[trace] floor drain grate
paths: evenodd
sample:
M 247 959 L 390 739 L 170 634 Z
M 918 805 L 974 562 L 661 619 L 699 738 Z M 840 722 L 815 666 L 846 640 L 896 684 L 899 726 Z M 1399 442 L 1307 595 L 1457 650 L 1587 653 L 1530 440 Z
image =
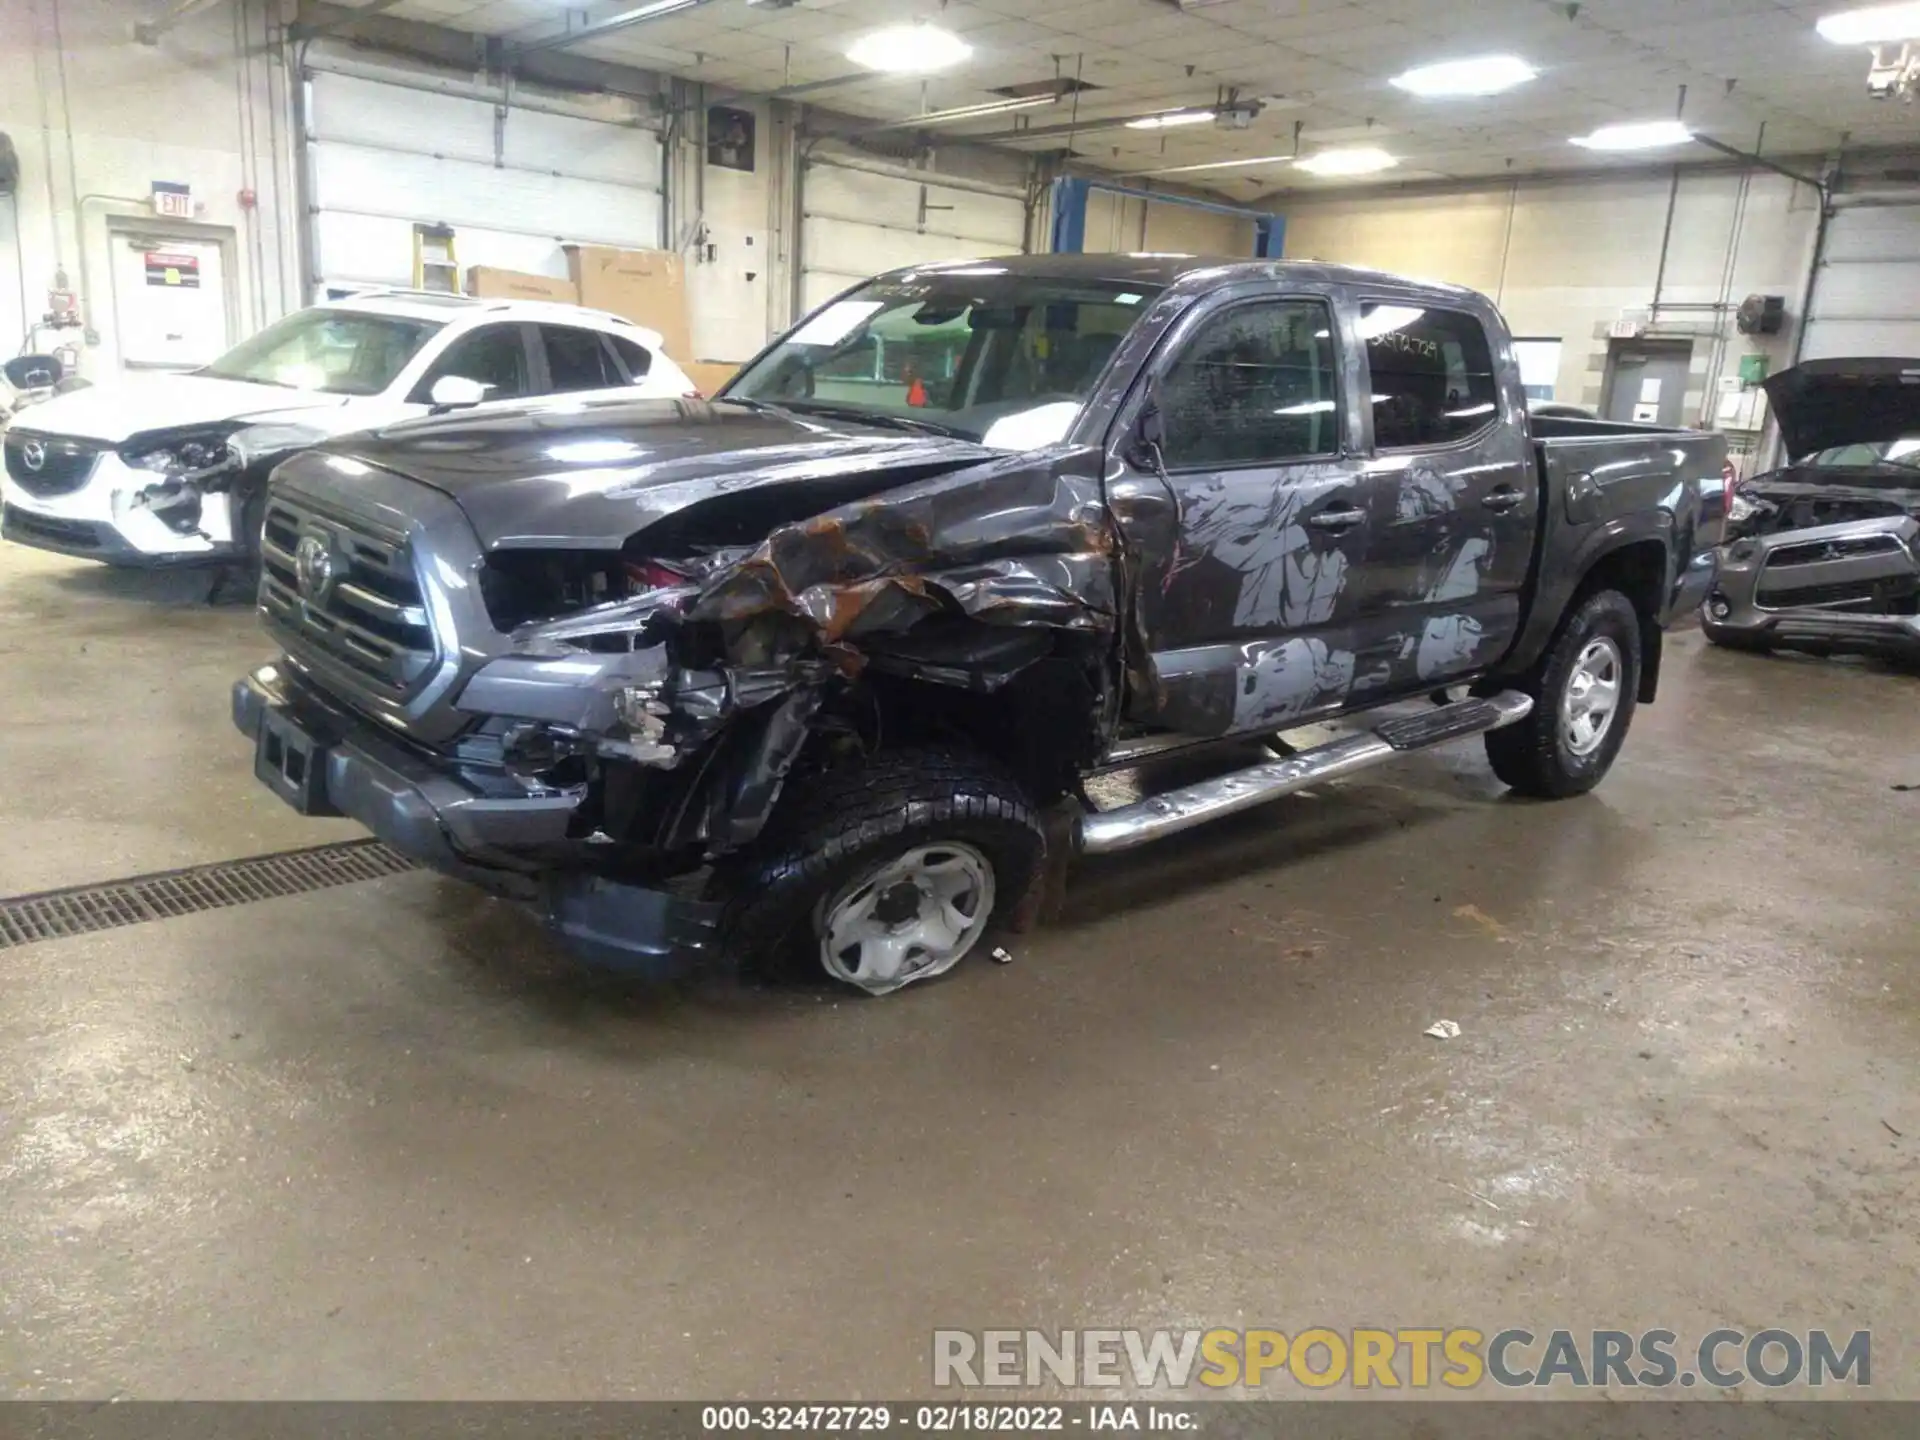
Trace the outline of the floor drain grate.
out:
M 414 870 L 413 862 L 377 840 L 358 840 L 216 863 L 0 900 L 0 949 L 309 892 Z

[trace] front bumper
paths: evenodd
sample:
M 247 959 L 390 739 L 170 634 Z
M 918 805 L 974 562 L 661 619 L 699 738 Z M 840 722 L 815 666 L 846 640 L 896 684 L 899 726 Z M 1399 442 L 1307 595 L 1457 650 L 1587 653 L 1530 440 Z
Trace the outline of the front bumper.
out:
M 441 766 L 294 680 L 278 665 L 268 664 L 236 683 L 232 695 L 233 723 L 255 744 L 255 777 L 301 813 L 352 817 L 396 850 L 426 866 L 539 908 L 550 928 L 581 958 L 608 967 L 656 975 L 678 974 L 711 950 L 718 917 L 718 906 L 603 879 L 590 873 L 544 869 L 535 857 L 543 848 L 564 846 L 579 796 L 568 794 L 503 797 L 482 793 L 449 768 Z
M 113 565 L 139 567 L 215 561 L 231 558 L 236 552 L 229 496 L 222 491 L 201 495 L 197 525 L 184 533 L 172 527 L 141 497 L 156 488 L 161 476 L 133 468 L 109 451 L 101 455 L 88 478 L 74 489 L 49 493 L 35 492 L 8 476 L 0 476 L 0 503 L 5 509 L 0 528 L 8 540 L 57 553 L 99 560 Z
M 1745 538 L 1723 547 L 1720 572 L 1702 614 L 1703 628 L 1715 639 L 1739 645 L 1841 651 L 1920 659 L 1920 592 L 1920 519 L 1888 516 Z

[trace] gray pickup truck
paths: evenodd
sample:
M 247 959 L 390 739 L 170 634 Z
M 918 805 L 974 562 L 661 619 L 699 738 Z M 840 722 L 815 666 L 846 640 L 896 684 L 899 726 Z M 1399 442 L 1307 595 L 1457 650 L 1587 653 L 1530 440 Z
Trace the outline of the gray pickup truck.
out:
M 1001 919 L 1048 892 L 1072 854 L 1117 852 L 1424 747 L 1480 733 L 1497 776 L 1529 796 L 1574 796 L 1599 782 L 1659 679 L 1663 626 L 1698 607 L 1714 576 L 1721 441 L 1697 432 L 1529 416 L 1505 325 L 1489 301 L 1470 291 L 1330 265 L 1086 254 L 959 262 L 894 272 L 845 292 L 766 350 L 712 403 L 582 399 L 474 409 L 326 443 L 279 466 L 266 507 L 260 611 L 282 655 L 236 684 L 232 708 L 262 781 L 306 814 L 351 816 L 423 863 L 532 903 L 583 957 L 641 970 L 674 969 L 708 952 L 761 961 L 795 957 L 873 995 L 949 970 Z M 1349 722 L 1337 739 L 1264 757 L 1212 779 L 1101 811 L 1087 798 L 1089 777 L 1180 747 L 1253 741 L 1335 718 Z

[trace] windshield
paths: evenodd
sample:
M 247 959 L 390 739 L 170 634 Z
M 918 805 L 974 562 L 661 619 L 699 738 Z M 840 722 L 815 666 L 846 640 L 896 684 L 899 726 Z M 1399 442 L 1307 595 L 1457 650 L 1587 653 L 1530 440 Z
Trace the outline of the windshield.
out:
M 1854 443 L 1819 451 L 1805 463 L 1821 467 L 1848 468 L 1868 468 L 1888 464 L 1920 469 L 1920 435 L 1884 442 Z
M 1158 287 L 1009 275 L 1000 267 L 983 265 L 954 270 L 911 273 L 868 284 L 817 311 L 731 384 L 724 398 L 759 402 L 787 409 L 935 429 L 1000 448 L 1028 450 L 1056 442 L 1067 433 L 1111 354 Z
M 372 395 L 384 391 L 421 347 L 443 325 L 438 321 L 316 307 L 291 314 L 238 345 L 199 373 L 299 390 L 349 395 Z

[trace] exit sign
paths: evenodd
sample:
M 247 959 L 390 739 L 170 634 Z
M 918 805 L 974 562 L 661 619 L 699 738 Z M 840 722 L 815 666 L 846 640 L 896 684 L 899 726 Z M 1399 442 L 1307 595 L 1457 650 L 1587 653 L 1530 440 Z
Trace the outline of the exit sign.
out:
M 154 181 L 151 185 L 151 201 L 155 215 L 166 217 L 191 219 L 194 214 L 191 186 L 169 182 Z

